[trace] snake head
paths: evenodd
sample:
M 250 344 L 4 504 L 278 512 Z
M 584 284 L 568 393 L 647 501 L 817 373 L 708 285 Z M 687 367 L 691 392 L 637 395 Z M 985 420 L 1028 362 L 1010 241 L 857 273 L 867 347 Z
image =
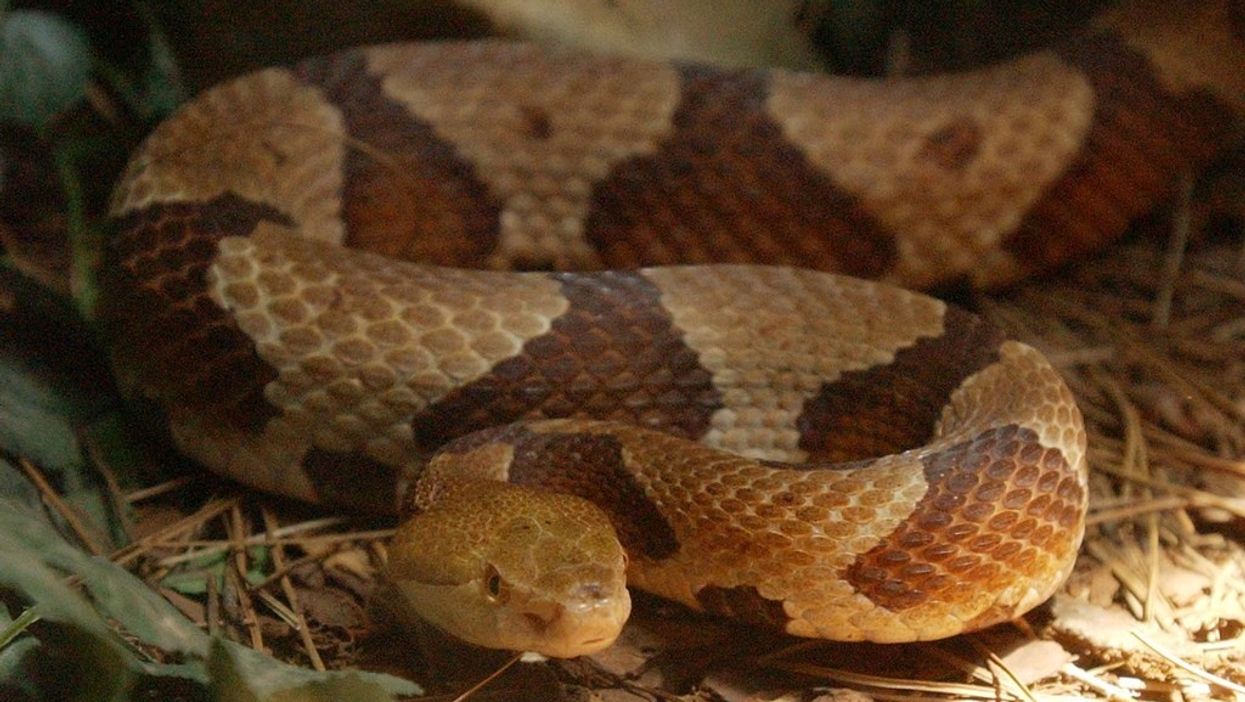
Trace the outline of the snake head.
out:
M 449 492 L 436 505 L 402 522 L 391 543 L 388 575 L 412 613 L 464 641 L 485 647 L 534 652 L 562 659 L 592 653 L 608 647 L 617 637 L 630 611 L 630 598 L 625 586 L 626 556 L 606 515 L 591 502 L 575 497 L 481 480 L 474 489 Z

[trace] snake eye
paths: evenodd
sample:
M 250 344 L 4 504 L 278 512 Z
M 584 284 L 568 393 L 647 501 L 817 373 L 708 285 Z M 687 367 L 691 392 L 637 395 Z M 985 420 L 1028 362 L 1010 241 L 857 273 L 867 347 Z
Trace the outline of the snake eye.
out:
M 486 569 L 484 581 L 485 592 L 486 596 L 490 602 L 498 604 L 505 602 L 508 597 L 508 591 L 507 584 L 495 567 L 490 564 Z

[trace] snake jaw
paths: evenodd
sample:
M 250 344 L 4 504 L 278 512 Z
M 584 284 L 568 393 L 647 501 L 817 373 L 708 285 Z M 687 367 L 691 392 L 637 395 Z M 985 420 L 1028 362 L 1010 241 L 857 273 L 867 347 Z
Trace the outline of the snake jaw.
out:
M 527 638 L 527 645 L 514 647 L 556 658 L 568 658 L 595 653 L 609 647 L 618 636 L 630 612 L 630 598 L 626 589 L 621 587 L 615 595 L 604 595 L 598 585 L 590 584 L 583 588 L 592 592 L 582 597 L 571 597 L 555 601 L 542 597 L 532 597 L 522 602 L 512 601 L 505 616 L 510 622 L 498 622 L 519 638 Z
M 479 580 L 453 585 L 439 585 L 406 580 L 394 582 L 415 614 L 441 629 L 469 643 L 485 647 L 531 652 L 554 658 L 568 658 L 595 653 L 609 647 L 618 636 L 630 612 L 630 596 L 624 587 L 616 594 L 559 601 L 513 588 L 506 602 L 486 605 L 478 595 L 482 586 Z

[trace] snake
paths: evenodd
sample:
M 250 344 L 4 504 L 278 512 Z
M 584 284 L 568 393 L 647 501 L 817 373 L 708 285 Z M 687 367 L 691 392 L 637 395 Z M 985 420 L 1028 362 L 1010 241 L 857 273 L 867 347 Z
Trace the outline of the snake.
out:
M 1043 354 L 961 309 L 918 291 L 952 283 L 996 289 L 1101 248 L 1170 195 L 1181 174 L 1198 170 L 1239 140 L 1245 97 L 1242 3 L 1220 1 L 1123 3 L 1053 47 L 964 73 L 875 80 L 598 55 L 497 40 L 402 43 L 357 48 L 245 75 L 206 90 L 153 130 L 125 167 L 109 209 L 114 228 L 99 265 L 98 315 L 120 387 L 183 454 L 213 471 L 260 490 L 342 508 L 404 515 L 389 547 L 388 578 L 417 616 L 473 644 L 567 657 L 597 652 L 615 641 L 631 607 L 628 584 L 697 609 L 807 638 L 901 643 L 947 637 L 1014 619 L 1049 597 L 1070 573 L 1086 527 L 1086 430 L 1071 391 Z

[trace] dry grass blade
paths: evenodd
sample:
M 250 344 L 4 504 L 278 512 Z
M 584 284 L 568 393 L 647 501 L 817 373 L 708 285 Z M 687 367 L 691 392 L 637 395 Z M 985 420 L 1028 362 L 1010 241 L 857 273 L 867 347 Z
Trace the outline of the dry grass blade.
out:
M 146 500 L 155 498 L 180 489 L 189 485 L 193 482 L 192 476 L 181 476 L 176 478 L 144 488 L 132 491 L 126 494 L 125 498 L 131 505 Z
M 974 700 L 978 699 L 991 700 L 1000 699 L 1000 690 L 993 686 L 933 681 L 903 679 L 797 662 L 770 659 L 762 663 L 763 667 L 790 672 L 868 689 L 889 690 L 940 695 L 952 698 Z M 1003 691 L 1002 699 L 1011 700 L 1025 699 Z
M 1245 695 L 1245 686 L 1209 672 L 1188 662 L 1149 637 L 1139 632 L 1133 632 L 1134 636 L 1141 642 L 1156 653 L 1183 670 L 1218 687 L 1231 691 L 1239 695 Z
M 1152 323 L 1155 327 L 1164 328 L 1169 326 L 1176 284 L 1188 243 L 1191 221 L 1191 205 L 1194 183 L 1193 173 L 1187 172 L 1181 175 L 1179 190 L 1179 201 L 1173 223 L 1171 236 L 1165 258 L 1161 278 L 1161 285 L 1155 296 Z
M 294 615 L 295 619 L 292 625 L 299 634 L 305 651 L 314 668 L 322 671 L 326 669 L 318 651 L 312 639 L 308 623 L 303 613 L 297 594 L 290 579 L 286 568 L 284 548 L 279 545 L 272 548 L 273 563 L 278 572 L 284 573 L 280 576 L 282 591 Z M 278 530 L 278 522 L 271 509 L 265 506 L 261 511 L 264 524 L 265 532 L 271 535 Z M 259 595 L 265 594 L 261 590 Z
M 1115 702 L 1132 702 L 1135 698 L 1134 694 L 1128 690 L 1105 680 L 1098 675 L 1085 670 L 1073 664 L 1069 663 L 1062 668 L 1062 673 L 1086 685 L 1089 689 L 1099 693 L 1106 699 Z
M 73 507 L 68 504 L 51 486 L 38 468 L 29 460 L 23 458 L 17 461 L 22 471 L 40 493 L 42 497 L 65 522 L 83 546 L 93 555 L 99 556 L 104 554 L 108 551 L 100 542 L 92 530 Z
M 1091 515 L 1081 564 L 1069 587 L 1075 592 L 1113 592 L 1096 573 L 1107 573 L 1115 588 L 1114 599 L 1140 621 L 1152 621 L 1175 640 L 1188 643 L 1177 652 L 1198 669 L 1231 670 L 1245 659 L 1241 647 L 1208 648 L 1197 643 L 1221 630 L 1230 634 L 1245 627 L 1245 598 L 1221 589 L 1244 557 L 1240 543 L 1201 533 L 1199 519 L 1245 519 L 1245 343 L 1245 309 L 1240 305 L 1245 285 L 1223 269 L 1223 252 L 1184 255 L 1184 243 L 1176 239 L 1165 254 L 1152 245 L 1122 249 L 1112 260 L 1085 266 L 1069 280 L 986 302 L 985 311 L 998 323 L 1049 352 L 1077 394 L 1087 422 L 1091 469 Z M 1177 664 L 1149 665 L 1138 654 L 1098 648 L 1086 642 L 1082 654 L 1117 663 L 1118 668 L 1098 674 L 1064 670 L 1093 695 L 1110 698 L 1135 698 L 1162 689 L 1190 692 L 1176 676 Z
M 240 499 L 237 495 L 210 501 L 194 513 L 174 523 L 145 536 L 118 550 L 109 556 L 117 565 L 125 565 L 145 554 L 153 545 L 166 542 L 176 536 L 200 529 L 204 524 L 235 507 Z
M 481 689 L 500 676 L 508 669 L 523 658 L 524 653 L 516 653 L 497 669 L 456 697 L 454 698 L 453 702 L 464 702 Z
M 232 568 L 226 568 L 226 582 L 242 613 L 242 622 L 250 634 L 250 646 L 259 651 L 266 651 L 259 617 L 254 607 L 252 599 L 245 584 L 248 570 L 246 549 L 243 541 L 247 528 L 239 505 L 235 503 L 229 511 L 229 517 L 226 521 L 227 531 L 234 545 L 231 551 L 233 557 L 231 561 Z

